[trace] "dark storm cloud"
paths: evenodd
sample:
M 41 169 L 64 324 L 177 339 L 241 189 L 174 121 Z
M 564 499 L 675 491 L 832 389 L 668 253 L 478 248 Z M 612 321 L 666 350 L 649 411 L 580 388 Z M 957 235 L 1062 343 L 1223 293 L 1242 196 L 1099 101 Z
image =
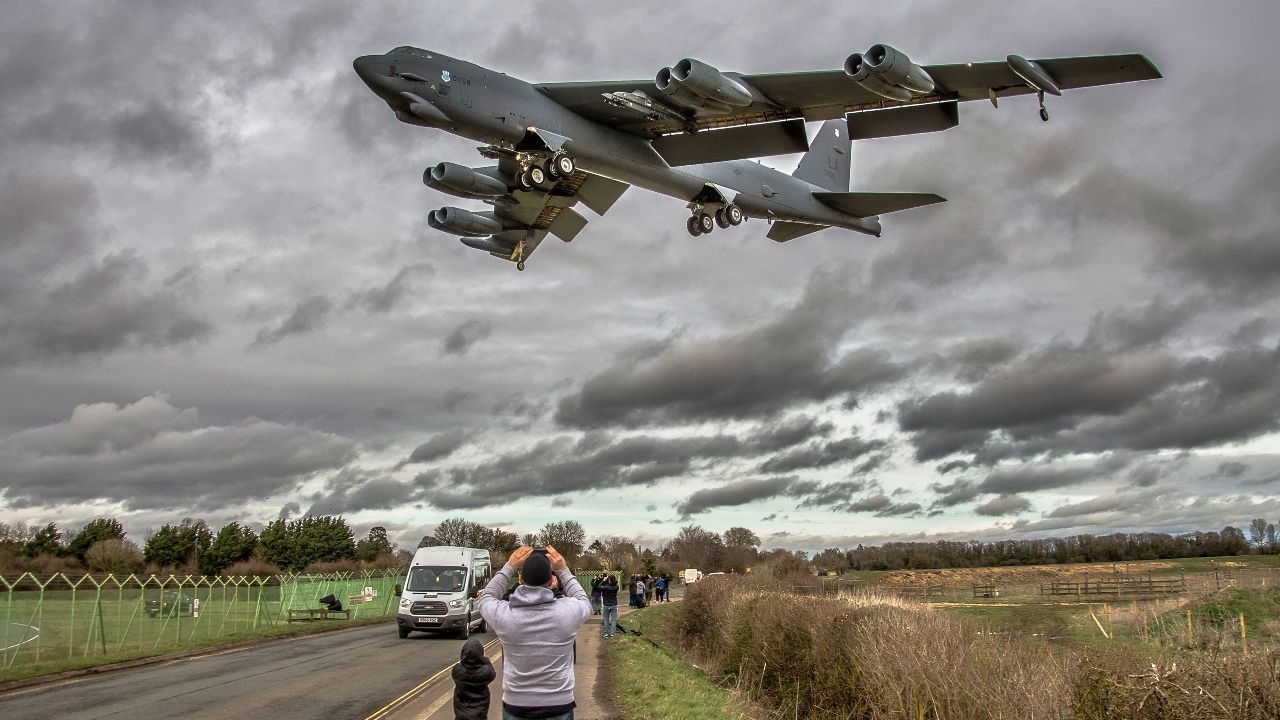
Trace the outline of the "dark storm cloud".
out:
M 447 488 L 440 482 L 424 478 L 423 499 L 443 510 L 487 507 L 513 501 L 526 496 L 546 497 L 567 493 L 585 492 L 603 488 L 648 485 L 656 481 L 686 474 L 695 461 L 733 457 L 742 452 L 742 442 L 727 435 L 673 438 L 638 436 L 608 442 L 599 435 L 589 435 L 577 441 L 564 436 L 540 442 L 530 448 L 503 455 L 473 468 L 453 468 Z
M 310 333 L 320 327 L 328 317 L 332 308 L 332 302 L 324 295 L 316 295 L 308 298 L 297 305 L 291 314 L 273 329 L 263 329 L 259 331 L 251 347 L 274 344 L 290 336 Z
M 439 434 L 414 448 L 409 457 L 401 465 L 432 462 L 448 456 L 465 444 L 468 439 L 468 433 L 459 430 Z
M 886 442 L 879 440 L 865 440 L 855 437 L 824 443 L 813 443 L 803 448 L 796 448 L 774 456 L 760 465 L 759 471 L 766 473 L 787 473 L 799 470 L 821 468 L 840 463 L 855 461 L 869 454 L 882 451 L 888 446 Z
M 852 480 L 821 484 L 814 481 L 798 482 L 792 485 L 792 495 L 804 497 L 798 507 L 802 508 L 817 508 L 834 507 L 847 505 L 855 494 L 863 492 L 868 489 L 869 483 L 863 480 Z
M 1091 324 L 1085 344 L 1116 348 L 1120 350 L 1135 350 L 1159 345 L 1175 331 L 1184 326 L 1197 312 L 1197 306 L 1190 301 L 1176 305 L 1159 296 L 1145 307 L 1134 311 L 1127 311 L 1118 309 L 1095 316 Z
M 492 335 L 492 325 L 486 320 L 473 319 L 459 325 L 449 332 L 441 343 L 441 355 L 464 355 L 477 343 L 486 339 Z
M 99 354 L 127 348 L 159 348 L 205 339 L 212 329 L 208 322 L 187 312 L 180 288 L 147 289 L 148 269 L 145 262 L 132 253 L 126 252 L 104 258 L 100 264 L 90 266 L 68 281 L 13 297 L 0 312 L 0 366 L 44 358 L 63 358 Z
M 980 493 L 1007 494 L 1022 493 L 1069 487 L 1089 481 L 1095 476 L 1092 468 L 1058 468 L 1029 465 L 1014 469 L 992 472 L 976 487 Z
M 347 514 L 370 510 L 387 510 L 397 508 L 411 497 L 414 489 L 412 482 L 401 481 L 378 474 L 351 468 L 344 468 L 327 481 L 324 493 L 314 496 L 310 507 L 305 514 L 314 516 Z
M 706 512 L 714 508 L 744 505 L 755 501 L 775 497 L 786 492 L 793 479 L 784 477 L 750 480 L 734 482 L 727 485 L 700 490 L 693 493 L 675 507 L 682 519 L 686 519 L 693 515 Z
M 354 445 L 348 440 L 300 426 L 250 419 L 231 425 L 203 425 L 194 410 L 175 407 L 160 394 L 123 407 L 107 403 L 78 406 L 67 421 L 19 432 L 0 439 L 0 462 L 6 469 L 5 502 L 12 507 L 92 502 L 116 502 L 131 510 L 154 508 L 184 508 L 205 511 L 288 492 L 313 473 L 343 467 L 354 457 Z
M 1015 495 L 1001 495 L 974 508 L 974 512 L 979 516 L 997 517 L 1020 514 L 1031 509 L 1031 502 L 1025 498 Z
M 343 309 L 358 308 L 368 313 L 381 314 L 389 313 L 404 297 L 410 286 L 411 279 L 417 274 L 430 274 L 435 271 L 430 264 L 422 263 L 403 268 L 384 286 L 356 293 L 350 297 Z
M 877 517 L 886 517 L 909 516 L 919 514 L 922 510 L 922 506 L 916 502 L 896 503 L 888 496 L 882 493 L 834 506 L 832 509 L 850 513 L 870 513 Z
M 1119 449 L 1144 450 L 1203 447 L 1247 439 L 1275 429 L 1280 418 L 1280 350 L 1268 348 L 1246 347 L 1224 350 L 1215 357 L 1180 360 L 1166 353 L 1099 354 L 1084 348 L 1057 348 L 995 374 L 967 392 L 947 391 L 900 405 L 901 428 L 912 432 L 918 459 L 935 459 L 959 452 L 972 452 L 976 461 L 990 463 L 1009 458 L 1024 458 L 1047 452 L 1102 452 Z
M 939 496 L 934 502 L 931 507 L 949 508 L 966 503 L 978 497 L 984 492 L 977 487 L 976 481 L 964 478 L 959 478 L 946 485 L 935 483 L 928 485 L 929 489 Z
M 816 437 L 828 436 L 835 428 L 831 422 L 821 422 L 815 417 L 797 416 L 761 427 L 746 439 L 747 444 L 760 452 L 767 453 L 789 448 Z
M 760 325 L 712 338 L 690 339 L 645 362 L 621 362 L 585 381 L 580 391 L 561 400 L 555 419 L 564 426 L 587 427 L 740 418 L 778 411 L 789 404 L 828 399 L 842 394 L 863 392 L 901 376 L 905 369 L 891 362 L 883 351 L 860 349 L 845 354 L 833 362 L 829 360 L 849 323 L 846 308 L 854 301 L 835 273 L 814 275 L 799 301 Z

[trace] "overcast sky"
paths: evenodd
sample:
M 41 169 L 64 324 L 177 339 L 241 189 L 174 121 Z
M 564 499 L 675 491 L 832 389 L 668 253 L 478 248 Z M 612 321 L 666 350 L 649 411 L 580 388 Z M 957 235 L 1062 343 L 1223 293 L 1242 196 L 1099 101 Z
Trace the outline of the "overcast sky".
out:
M 772 547 L 813 550 L 898 539 L 1002 539 L 1145 530 L 1177 532 L 1280 519 L 1280 89 L 1272 71 L 1280 7 L 1272 3 L 1109 2 L 975 2 L 815 3 L 739 2 L 715 17 L 674 6 L 588 2 L 0 2 L 0 519 L 76 529 L 97 515 L 120 517 L 133 538 L 183 517 L 261 525 L 282 515 L 342 514 L 360 536 L 375 524 L 408 547 L 449 516 L 523 533 L 573 518 L 594 538 L 624 534 L 654 548 L 691 522 L 717 532 L 745 525 Z M 1166 75 L 1159 81 L 1076 91 L 1049 100 L 1052 121 L 1041 123 L 1033 97 L 963 105 L 960 126 L 944 133 L 860 142 L 853 150 L 854 190 L 939 192 L 950 202 L 884 217 L 882 239 L 832 230 L 776 245 L 762 220 L 691 239 L 682 202 L 633 188 L 570 245 L 548 238 L 524 272 L 426 227 L 426 213 L 445 204 L 484 209 L 423 187 L 421 170 L 441 160 L 483 166 L 473 142 L 400 123 L 352 72 L 351 59 L 411 43 L 534 82 L 648 78 L 685 56 L 743 73 L 833 69 L 877 41 L 890 43 L 922 64 L 1145 52 Z M 797 156 L 765 160 L 791 171 Z

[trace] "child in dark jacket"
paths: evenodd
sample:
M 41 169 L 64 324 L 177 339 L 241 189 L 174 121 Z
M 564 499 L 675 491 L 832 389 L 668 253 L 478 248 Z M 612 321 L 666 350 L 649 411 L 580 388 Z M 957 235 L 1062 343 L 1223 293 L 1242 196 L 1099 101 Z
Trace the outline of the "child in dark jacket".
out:
M 456 720 L 487 720 L 490 703 L 489 684 L 496 678 L 496 672 L 491 662 L 485 655 L 483 645 L 478 638 L 471 638 L 462 647 L 460 663 L 451 670 L 455 686 L 453 707 Z

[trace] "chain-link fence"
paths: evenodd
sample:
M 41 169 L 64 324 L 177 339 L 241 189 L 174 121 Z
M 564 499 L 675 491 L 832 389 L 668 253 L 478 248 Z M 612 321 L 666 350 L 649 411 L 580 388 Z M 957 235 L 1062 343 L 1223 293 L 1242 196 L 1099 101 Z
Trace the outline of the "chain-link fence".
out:
M 281 575 L 265 577 L 130 576 L 83 576 L 76 579 L 61 573 L 45 577 L 27 573 L 13 579 L 0 576 L 0 680 L 29 672 L 17 672 L 35 665 L 52 668 L 80 666 L 104 659 L 123 659 L 242 640 L 272 634 L 287 621 L 289 610 L 319 607 L 319 598 L 332 594 L 350 610 L 350 618 L 393 618 L 397 607 L 392 587 L 404 577 L 403 569 L 305 575 Z

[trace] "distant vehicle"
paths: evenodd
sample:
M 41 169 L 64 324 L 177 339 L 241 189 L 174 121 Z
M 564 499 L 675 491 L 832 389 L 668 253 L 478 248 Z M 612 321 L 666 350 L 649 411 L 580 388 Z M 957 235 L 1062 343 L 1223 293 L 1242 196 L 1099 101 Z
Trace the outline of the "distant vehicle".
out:
M 709 578 L 720 576 L 724 576 L 726 574 L 723 572 L 712 572 L 708 574 L 704 577 Z
M 394 591 L 400 598 L 397 614 L 397 626 L 400 639 L 407 638 L 411 631 L 435 633 L 453 632 L 463 639 L 469 638 L 471 632 L 486 633 L 486 624 L 480 614 L 476 595 L 492 576 L 490 553 L 486 549 L 440 546 L 420 548 L 416 551 L 403 586 L 397 585 Z
M 681 572 L 681 578 L 684 585 L 693 584 L 700 581 L 703 576 L 700 570 L 692 568 L 686 569 Z
M 176 591 L 164 591 L 159 599 L 146 600 L 146 612 L 151 618 L 162 617 L 175 617 L 181 615 L 189 616 L 193 614 L 193 597 L 184 593 Z

